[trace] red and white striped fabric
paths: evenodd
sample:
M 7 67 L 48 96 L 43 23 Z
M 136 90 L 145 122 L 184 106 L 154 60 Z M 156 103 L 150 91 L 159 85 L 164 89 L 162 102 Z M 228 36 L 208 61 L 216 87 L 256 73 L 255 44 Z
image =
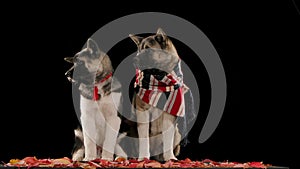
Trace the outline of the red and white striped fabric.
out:
M 182 80 L 180 77 L 176 76 L 176 72 L 168 73 L 170 74 L 165 73 L 162 75 L 158 76 L 151 74 L 147 73 L 147 74 L 143 71 L 136 69 L 136 80 L 134 84 L 136 91 L 136 95 L 142 99 L 145 102 L 155 107 L 162 109 L 162 110 L 175 116 L 183 117 L 185 114 L 185 109 Z M 166 103 L 158 104 L 163 106 L 159 107 L 157 103 L 162 102 L 162 101 Z

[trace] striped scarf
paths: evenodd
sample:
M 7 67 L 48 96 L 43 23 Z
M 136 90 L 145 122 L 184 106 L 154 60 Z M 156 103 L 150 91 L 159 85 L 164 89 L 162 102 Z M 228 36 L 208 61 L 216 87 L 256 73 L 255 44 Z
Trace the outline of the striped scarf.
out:
M 183 86 L 182 74 L 180 66 L 180 61 L 171 73 L 164 72 L 158 69 L 148 69 L 142 70 L 136 69 L 136 79 L 134 85 L 136 93 L 143 101 L 155 107 L 162 109 L 162 110 L 175 116 L 183 117 L 185 114 L 185 110 Z

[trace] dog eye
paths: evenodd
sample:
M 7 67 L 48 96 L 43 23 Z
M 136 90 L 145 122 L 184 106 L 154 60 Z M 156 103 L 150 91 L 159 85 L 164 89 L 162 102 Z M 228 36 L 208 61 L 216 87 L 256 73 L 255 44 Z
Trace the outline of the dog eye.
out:
M 79 60 L 78 59 L 76 63 L 79 65 L 82 65 L 83 63 L 83 61 Z

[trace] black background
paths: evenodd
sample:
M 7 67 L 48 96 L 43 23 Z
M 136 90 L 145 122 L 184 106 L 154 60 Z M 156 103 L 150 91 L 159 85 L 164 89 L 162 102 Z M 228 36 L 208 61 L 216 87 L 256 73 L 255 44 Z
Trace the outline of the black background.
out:
M 195 4 L 191 3 L 178 3 L 174 2 L 167 4 L 148 1 L 144 4 L 131 3 L 123 4 L 116 2 L 107 5 L 84 2 L 76 5 L 70 4 L 65 6 L 60 4 L 14 4 L 7 6 L 9 12 L 1 13 L 2 30 L 1 61 L 1 91 L 0 140 L 0 161 L 7 162 L 12 158 L 22 158 L 26 156 L 36 156 L 40 158 L 57 158 L 65 156 L 69 157 L 73 144 L 73 130 L 77 124 L 77 118 L 73 108 L 71 86 L 63 74 L 71 66 L 62 59 L 67 56 L 72 56 L 79 51 L 90 36 L 104 25 L 120 17 L 130 14 L 149 11 L 169 13 L 183 18 L 194 24 L 210 39 L 221 59 L 226 73 L 228 92 L 225 110 L 219 126 L 210 138 L 203 145 L 196 142 L 206 116 L 200 116 L 191 132 L 190 139 L 191 143 L 183 149 L 180 158 L 188 157 L 194 160 L 210 159 L 218 161 L 228 160 L 241 162 L 256 161 L 283 166 L 296 167 L 299 146 L 296 137 L 299 133 L 299 126 L 296 116 L 299 112 L 296 82 L 299 77 L 297 73 L 298 68 L 296 60 L 299 55 L 299 23 L 300 15 L 297 11 L 297 5 L 294 1 L 264 3 L 260 2 L 238 2 L 224 3 L 216 2 Z M 134 43 L 125 43 L 129 46 L 119 46 L 120 48 L 110 52 L 111 55 L 118 56 L 124 51 L 130 53 L 136 49 Z M 193 70 L 199 71 L 199 76 L 205 75 L 199 63 L 187 58 L 183 58 Z M 178 43 L 178 52 L 182 55 L 189 55 L 189 51 Z M 206 89 L 210 90 L 206 80 L 201 89 L 209 99 Z M 208 108 L 206 100 L 200 109 L 204 114 Z M 120 59 L 114 58 L 114 67 Z

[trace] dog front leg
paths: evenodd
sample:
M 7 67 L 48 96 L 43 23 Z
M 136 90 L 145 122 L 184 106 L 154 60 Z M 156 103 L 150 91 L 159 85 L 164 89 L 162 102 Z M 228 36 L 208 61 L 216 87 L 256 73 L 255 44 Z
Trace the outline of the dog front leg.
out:
M 91 138 L 94 134 L 97 131 L 94 131 L 95 125 L 93 122 L 94 121 L 89 121 L 85 119 L 90 119 L 92 118 L 85 115 L 88 113 L 83 113 L 81 117 L 83 132 L 83 136 L 84 146 L 85 156 L 83 160 L 85 161 L 89 161 L 97 158 L 97 147 L 94 139 Z
M 118 134 L 117 141 L 115 146 L 115 150 L 116 158 L 114 159 L 122 158 L 128 159 L 126 158 L 128 158 L 126 153 L 120 144 L 123 138 L 124 139 L 126 137 L 127 133 L 125 132 L 121 133 L 119 136 Z
M 92 160 L 97 158 L 97 150 L 96 141 L 94 137 L 96 132 L 95 121 L 94 122 L 95 117 L 95 113 L 97 110 L 97 108 L 94 102 L 85 98 L 81 96 L 80 106 L 81 112 L 81 118 L 80 116 L 82 127 L 83 136 L 85 156 L 84 161 L 87 161 Z
M 145 158 L 150 158 L 150 151 L 149 134 L 149 112 L 147 111 L 141 111 L 137 110 L 136 112 L 137 118 L 137 126 L 139 138 L 139 161 L 143 160 Z
M 163 115 L 163 133 L 162 131 L 163 139 L 163 156 L 165 161 L 172 160 L 177 160 L 173 152 L 174 137 L 175 131 L 175 126 L 174 124 L 175 118 L 176 117 L 168 113 L 164 112 Z
M 103 144 L 102 159 L 113 161 L 113 159 L 115 148 L 116 143 L 121 121 L 119 117 L 117 116 L 110 116 L 106 118 L 105 138 Z
M 118 137 L 121 121 L 122 120 L 118 117 L 118 113 L 116 107 L 115 109 L 114 101 L 111 96 L 104 96 L 98 104 L 99 106 L 100 112 L 104 114 L 103 115 L 105 119 L 105 132 L 103 146 L 102 155 L 102 159 L 108 160 L 109 161 L 113 161 L 114 158 L 115 148 L 117 141 L 117 135 Z
M 85 149 L 85 158 L 82 160 L 87 161 L 93 160 L 97 158 L 97 148 L 95 143 L 94 140 L 91 139 L 87 133 L 88 132 L 83 132 Z

